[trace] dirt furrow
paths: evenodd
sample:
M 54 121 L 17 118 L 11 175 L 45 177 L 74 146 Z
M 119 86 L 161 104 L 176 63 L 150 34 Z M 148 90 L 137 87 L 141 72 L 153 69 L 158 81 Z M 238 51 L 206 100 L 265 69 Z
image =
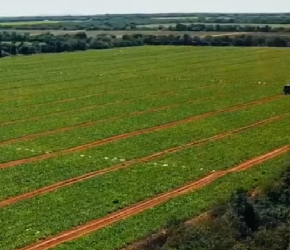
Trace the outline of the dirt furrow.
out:
M 198 101 L 210 99 L 212 97 L 206 97 L 204 98 L 198 98 L 194 100 L 177 103 L 178 104 L 167 105 L 142 111 L 138 111 L 126 114 L 122 116 L 117 116 L 104 119 L 90 122 L 82 123 L 75 125 L 56 129 L 43 132 L 19 137 L 0 142 L 0 146 L 1 146 L 16 142 L 25 141 L 37 138 L 48 135 L 51 135 L 57 133 L 64 132 L 79 128 L 92 126 L 95 125 L 106 122 L 111 122 L 120 119 L 133 116 L 140 115 L 153 112 L 157 112 L 166 109 L 177 107 L 184 104 L 192 104 Z M 227 94 L 223 93 L 219 94 L 215 96 L 218 97 L 227 96 Z M 246 91 L 251 90 L 247 88 L 247 89 L 242 90 L 246 92 Z
M 113 84 L 117 82 L 113 81 L 109 81 L 111 82 L 107 82 L 99 84 L 89 84 L 82 86 L 78 86 L 66 88 L 59 89 L 58 91 L 65 91 L 87 87 L 94 86 L 98 86 L 106 84 Z M 23 94 L 19 96 L 2 99 L 1 98 L 0 103 L 4 101 L 15 100 L 25 97 L 27 97 L 28 98 L 36 94 Z M 61 82 L 57 81 L 56 82 L 48 83 L 45 85 L 42 84 L 40 85 L 47 86 L 47 84 L 55 84 L 79 80 L 83 81 L 84 77 L 80 78 L 78 78 L 62 80 Z M 155 69 L 149 68 L 150 69 L 146 68 L 145 69 L 133 70 L 139 73 L 142 72 L 149 72 Z M 174 68 L 174 65 L 165 65 L 167 66 L 159 67 L 159 69 L 169 69 Z M 118 79 L 118 83 L 121 81 L 127 81 L 135 78 L 137 81 L 136 77 L 129 77 L 131 78 L 127 78 L 119 80 Z M 41 95 L 56 91 L 54 90 L 46 91 L 45 92 L 37 93 Z M 90 79 L 95 77 L 97 76 L 91 76 L 89 77 L 85 77 L 85 79 Z M 141 86 L 146 86 L 143 83 L 142 85 L 132 86 L 134 88 Z M 215 61 L 217 60 L 210 60 L 206 61 L 202 61 L 205 62 L 210 62 L 210 63 Z M 263 53 L 265 52 L 261 53 L 258 53 L 262 55 L 266 54 L 269 54 L 269 52 Z M 125 73 L 129 73 L 126 71 L 122 72 L 118 72 L 122 74 Z M 195 62 L 194 63 L 194 64 L 198 64 L 201 62 L 199 61 Z M 233 58 L 233 54 L 228 58 Z M 2 91 L 6 90 L 10 90 L 8 89 L 1 89 Z M 204 69 L 204 67 L 200 67 L 199 69 Z M 194 56 L 190 58 L 197 58 Z M 39 84 L 36 84 L 36 86 L 39 86 Z M 25 86 L 27 87 L 31 87 L 31 85 L 29 86 Z M 18 87 L 16 88 L 20 88 L 22 87 Z M 32 79 L 29 80 L 33 80 L 33 77 Z M 126 89 L 125 87 L 123 90 Z M 246 62 L 242 63 L 245 64 L 245 63 Z M 132 73 L 132 72 L 133 71 L 129 72 Z
M 103 95 L 112 94 L 120 92 L 121 91 L 116 90 L 114 91 L 104 92 L 93 94 L 80 96 L 78 97 L 74 97 L 57 100 L 49 101 L 41 103 L 33 104 L 28 104 L 24 106 L 26 107 L 39 107 L 44 106 L 48 104 L 55 104 L 68 102 L 75 101 L 87 98 L 99 96 Z M 17 107 L 15 108 L 9 109 L 9 111 L 14 110 L 18 110 L 23 108 L 21 107 Z
M 290 144 L 272 151 L 264 155 L 262 155 L 239 165 L 227 171 L 228 173 L 235 172 L 241 172 L 246 170 L 251 166 L 253 166 L 258 164 L 261 162 L 263 162 L 273 158 L 277 156 L 288 152 L 289 150 L 290 152 Z
M 9 121 L 0 122 L 0 126 L 11 125 L 19 122 L 23 122 L 36 121 L 45 118 L 51 117 L 57 115 L 57 116 L 64 115 L 77 111 L 85 111 L 91 109 L 113 105 L 118 104 L 123 104 L 136 100 L 144 99 L 150 97 L 168 95 L 177 95 L 176 91 L 177 92 L 183 90 L 188 90 L 197 88 L 199 89 L 203 89 L 208 88 L 213 86 L 210 85 L 203 85 L 198 87 L 192 88 L 186 88 L 171 90 L 164 91 L 157 93 L 148 94 L 144 96 L 132 98 L 101 104 L 92 105 L 65 111 L 59 111 L 49 114 L 39 116 L 35 116 L 30 118 L 20 119 Z M 57 100 L 59 101 L 38 104 L 34 105 L 27 105 L 27 107 L 42 106 L 53 103 L 60 103 L 68 101 L 73 101 L 78 99 L 80 98 L 68 98 L 70 99 Z M 245 92 L 253 89 L 248 87 L 244 89 L 239 90 Z M 226 91 L 221 93 L 217 94 L 217 96 L 222 96 L 226 95 Z M 12 112 L 15 110 L 22 109 L 20 108 L 14 108 L 7 111 Z M 204 97 L 206 98 L 198 98 L 198 100 L 207 99 L 209 99 L 209 97 Z
M 223 171 L 212 173 L 205 177 L 197 181 L 195 181 L 184 186 L 159 195 L 125 208 L 113 213 L 105 217 L 98 219 L 64 232 L 58 235 L 50 237 L 44 240 L 23 248 L 19 250 L 45 250 L 53 248 L 59 245 L 70 241 L 75 240 L 83 236 L 99 230 L 103 228 L 125 219 L 133 216 L 164 203 L 172 199 L 177 197 L 202 188 L 220 178 L 228 174 L 247 170 L 268 160 L 283 154 L 290 151 L 290 144 L 285 146 L 268 153 L 245 162 L 233 168 Z
M 57 115 L 65 115 L 73 112 L 80 111 L 85 111 L 91 109 L 97 108 L 104 107 L 117 104 L 123 104 L 128 103 L 133 101 L 138 100 L 144 99 L 149 97 L 167 95 L 175 95 L 174 91 L 166 91 L 162 93 L 160 93 L 150 94 L 142 97 L 132 98 L 110 102 L 102 104 L 92 105 L 74 109 L 66 111 L 58 111 L 50 114 L 39 116 L 23 119 L 19 119 L 11 121 L 5 122 L 0 122 L 1 127 L 2 126 L 11 125 L 19 122 L 23 122 L 36 121 L 41 119 L 46 118 Z
M 2 169 L 10 167 L 14 167 L 20 165 L 25 164 L 52 158 L 73 153 L 83 151 L 90 148 L 99 146 L 103 145 L 119 140 L 124 139 L 135 136 L 145 134 L 162 130 L 170 128 L 187 123 L 188 123 L 205 118 L 219 114 L 227 112 L 231 112 L 239 110 L 248 107 L 265 103 L 269 101 L 277 99 L 282 97 L 282 95 L 276 95 L 269 97 L 265 98 L 251 102 L 237 105 L 224 109 L 210 112 L 180 120 L 165 124 L 126 133 L 117 135 L 107 138 L 102 139 L 94 142 L 55 152 L 45 154 L 24 159 L 17 160 L 5 163 L 0 164 L 0 169 Z
M 116 93 L 120 93 L 120 90 L 113 90 L 115 91 L 111 91 L 98 93 L 86 95 L 75 97 L 67 98 L 59 100 L 49 101 L 43 103 L 33 104 L 28 104 L 24 106 L 26 107 L 41 107 L 50 104 L 56 104 L 70 102 L 76 101 L 87 98 L 99 96 L 108 95 Z M 201 89 L 208 87 L 209 86 L 201 86 L 203 87 L 186 88 L 167 90 L 161 92 L 148 94 L 144 96 L 134 97 L 136 98 L 130 98 L 122 100 L 122 101 L 137 100 L 153 96 L 161 96 L 166 94 L 175 95 L 177 91 L 187 90 L 191 90 L 196 88 Z M 20 110 L 24 108 L 22 107 L 15 107 L 17 108 L 12 108 L 4 111 L 11 111 Z M 116 102 L 109 102 L 113 104 L 119 101 L 114 101 Z M 90 107 L 92 106 L 88 106 L 88 108 Z M 94 106 L 96 105 L 91 105 Z
M 125 115 L 123 116 L 117 116 L 105 119 L 95 121 L 91 122 L 83 123 L 76 125 L 68 127 L 65 127 L 54 130 L 47 131 L 40 133 L 28 135 L 12 139 L 6 141 L 0 142 L 0 146 L 1 146 L 17 142 L 30 140 L 45 136 L 54 134 L 62 132 L 70 131 L 74 129 L 88 127 L 102 123 L 108 122 L 112 122 L 126 117 L 131 117 L 148 113 L 160 111 L 165 109 L 169 109 L 179 105 L 181 104 L 177 104 L 175 105 L 171 105 L 163 106 L 158 108 L 154 108 L 142 111 L 133 112 Z M 195 101 L 191 101 L 187 103 L 192 103 Z
M 17 196 L 9 198 L 0 202 L 0 208 L 11 205 L 18 202 L 40 195 L 51 192 L 56 191 L 57 189 L 72 185 L 89 179 L 123 169 L 131 167 L 135 164 L 143 162 L 149 162 L 153 160 L 157 159 L 168 154 L 175 153 L 186 149 L 191 147 L 198 146 L 202 145 L 210 141 L 219 140 L 238 133 L 245 131 L 249 129 L 268 124 L 275 121 L 279 120 L 289 115 L 289 113 L 283 115 L 274 117 L 260 121 L 250 125 L 235 129 L 226 133 L 219 134 L 214 136 L 199 140 L 175 147 L 158 152 L 148 156 L 137 159 L 132 160 L 104 169 L 96 171 L 63 181 L 50 185 L 40 189 Z
M 26 107 L 41 107 L 50 104 L 56 104 L 70 102 L 76 101 L 92 97 L 108 95 L 122 92 L 119 90 L 113 90 L 111 91 L 103 92 L 92 94 L 74 97 L 61 99 L 62 100 L 57 100 L 49 101 L 41 103 L 33 104 L 28 104 L 24 106 Z M 130 99 L 130 100 L 141 99 L 151 96 L 157 96 L 167 94 L 175 94 L 175 92 L 188 90 L 199 89 L 203 89 L 213 87 L 212 85 L 204 85 L 200 86 L 190 87 L 174 89 L 170 90 L 166 90 L 161 92 L 149 94 L 135 98 Z M 17 107 L 9 109 L 3 111 L 8 111 L 10 112 L 23 109 L 23 107 Z M 128 98 L 124 101 L 129 100 Z

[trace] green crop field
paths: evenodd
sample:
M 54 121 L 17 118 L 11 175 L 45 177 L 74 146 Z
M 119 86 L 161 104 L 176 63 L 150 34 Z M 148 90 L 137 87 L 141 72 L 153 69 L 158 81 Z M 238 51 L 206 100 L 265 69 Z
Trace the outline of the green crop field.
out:
M 83 30 L 57 30 L 53 29 L 45 30 L 39 30 L 31 29 L 33 30 L 17 29 L 14 30 L 10 29 L 2 30 L 5 31 L 11 32 L 11 31 L 23 34 L 23 33 L 27 32 L 31 34 L 32 35 L 36 35 L 43 34 L 48 32 L 55 35 L 61 35 L 68 34 L 72 35 L 80 32 L 84 32 L 89 36 L 95 36 L 105 34 L 109 35 L 113 35 L 120 38 L 124 35 L 136 35 L 141 33 L 144 35 L 170 35 L 170 34 L 178 36 L 182 36 L 186 33 L 191 35 L 192 36 L 199 36 L 204 37 L 208 35 L 222 35 L 226 33 L 222 32 L 203 32 L 187 31 L 189 32 L 181 31 L 177 31 L 149 30 L 87 30 L 89 31 Z M 231 33 L 236 34 L 232 32 L 227 32 L 227 34 Z M 278 34 L 269 32 L 267 34 L 271 33 L 272 34 Z
M 150 19 L 161 20 L 165 20 L 170 19 L 168 20 L 181 19 L 197 19 L 199 18 L 194 16 L 190 17 L 190 16 L 185 17 L 181 16 L 178 16 L 174 17 L 154 17 Z
M 211 25 L 230 26 L 234 26 L 232 25 L 239 26 L 243 26 L 241 27 L 248 26 L 258 26 L 262 27 L 267 25 L 273 28 L 279 28 L 281 27 L 286 28 L 290 28 L 290 24 L 264 24 L 246 23 L 200 23 L 188 22 L 184 21 L 186 22 L 182 22 L 182 24 L 190 25 L 191 24 L 198 24 Z M 175 23 L 156 23 L 156 24 L 138 25 L 139 28 L 157 28 L 160 26 L 167 27 L 174 26 L 177 24 Z
M 290 50 L 282 48 L 238 48 L 143 46 L 145 47 L 30 56 L 26 57 L 5 58 L 0 60 L 0 230 L 0 250 L 19 249 L 119 211 L 130 206 L 196 181 L 208 175 L 231 169 L 240 164 L 288 145 L 290 140 L 290 98 L 282 94 L 284 85 L 289 81 Z M 57 249 L 91 249 L 116 250 L 161 229 L 173 218 L 188 219 L 227 199 L 237 187 L 254 188 L 283 170 L 290 156 L 285 150 L 275 157 L 243 172 L 229 174 L 198 190 L 180 195 L 122 220 L 89 230 L 86 235 L 71 241 L 65 240 L 53 246 Z M 40 247 L 24 249 L 50 249 L 44 245 Z
M 3 26 L 14 26 L 29 25 L 44 24 L 45 24 L 59 23 L 59 21 L 53 21 L 45 20 L 43 21 L 31 21 L 19 22 L 21 21 L 17 22 L 0 22 L 0 25 Z

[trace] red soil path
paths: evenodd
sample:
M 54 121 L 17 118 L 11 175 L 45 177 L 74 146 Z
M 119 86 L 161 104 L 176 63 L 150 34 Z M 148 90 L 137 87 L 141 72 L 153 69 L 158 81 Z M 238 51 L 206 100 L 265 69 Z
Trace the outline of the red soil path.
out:
M 44 240 L 23 248 L 19 250 L 45 250 L 53 248 L 63 243 L 78 239 L 83 236 L 99 230 L 103 228 L 125 219 L 133 216 L 162 204 L 172 199 L 177 197 L 202 188 L 210 184 L 219 178 L 224 176 L 230 173 L 245 171 L 251 168 L 268 160 L 290 151 L 290 144 L 283 147 L 270 152 L 245 162 L 233 168 L 223 171 L 216 172 L 209 175 L 197 181 L 188 184 L 181 187 L 159 195 L 141 202 L 135 204 L 108 215 L 108 216 L 92 221 L 67 231 L 63 232 L 58 235 L 50 237 Z
M 9 144 L 16 142 L 25 141 L 41 137 L 48 135 L 50 135 L 61 132 L 69 131 L 74 129 L 96 125 L 100 123 L 109 122 L 115 121 L 123 118 L 135 116 L 153 112 L 157 112 L 165 109 L 169 109 L 177 107 L 184 104 L 192 104 L 199 101 L 203 100 L 210 99 L 210 97 L 207 97 L 203 98 L 198 98 L 194 100 L 190 101 L 181 102 L 176 104 L 169 105 L 153 108 L 146 110 L 142 111 L 138 111 L 126 114 L 122 116 L 117 116 L 104 119 L 90 122 L 82 123 L 75 125 L 56 129 L 43 132 L 19 137 L 0 142 L 0 146 L 6 145 Z M 10 125 L 19 122 L 17 121 L 11 121 L 13 122 L 0 123 L 0 125 Z M 228 94 L 221 93 L 221 94 L 216 95 L 216 97 L 227 96 Z M 21 121 L 28 121 L 37 119 L 40 117 L 35 117 L 35 118 L 23 120 Z M 242 91 L 247 91 L 251 89 L 246 88 L 248 89 L 246 89 Z M 51 116 L 56 114 L 51 114 L 44 117 L 49 116 Z M 71 111 L 67 111 L 67 113 L 73 112 Z
M 224 109 L 216 111 L 210 112 L 180 120 L 153 127 L 148 128 L 130 132 L 113 136 L 113 137 L 106 138 L 90 143 L 59 151 L 23 159 L 12 161 L 5 163 L 0 164 L 0 170 L 5 168 L 18 166 L 19 165 L 25 164 L 48 159 L 77 152 L 83 151 L 90 148 L 99 146 L 103 145 L 119 140 L 135 136 L 163 130 L 187 123 L 188 123 L 205 118 L 219 114 L 227 112 L 231 112 L 239 110 L 250 106 L 259 105 L 282 97 L 282 95 L 275 95 L 270 97 L 265 98 L 251 102 L 237 105 Z
M 50 104 L 56 104 L 60 103 L 71 102 L 92 97 L 107 95 L 121 92 L 120 90 L 117 90 L 113 91 L 99 93 L 86 95 L 75 97 L 67 98 L 59 100 L 50 101 L 42 103 L 34 104 L 29 104 L 25 105 L 25 109 L 27 107 L 39 107 L 44 106 Z M 121 102 L 125 101 L 124 102 L 130 101 L 137 100 L 153 96 L 159 96 L 167 94 L 175 94 L 175 92 L 182 90 L 184 89 L 174 89 L 172 90 L 168 90 L 156 93 L 153 93 L 142 96 L 140 96 L 133 98 L 128 98 L 123 100 L 110 102 L 111 103 L 98 104 L 101 105 L 112 104 Z M 15 107 L 17 108 L 8 109 L 8 111 L 21 110 L 24 108 L 22 107 Z M 187 88 L 184 90 L 192 89 L 194 88 Z M 92 105 L 94 106 L 90 106 L 88 107 L 99 106 L 97 105 Z
M 76 183 L 80 182 L 106 174 L 133 166 L 135 164 L 143 162 L 148 162 L 159 158 L 165 155 L 178 152 L 188 148 L 205 144 L 209 141 L 213 141 L 222 139 L 227 137 L 244 131 L 249 129 L 268 124 L 275 121 L 279 120 L 289 115 L 290 113 L 289 113 L 263 120 L 250 125 L 235 129 L 226 133 L 219 134 L 211 137 L 192 142 L 165 150 L 148 156 L 137 159 L 132 160 L 104 169 L 96 171 L 80 176 L 63 181 L 50 185 L 40 189 L 17 196 L 9 198 L 0 202 L 0 208 L 11 205 L 18 202 L 40 195 L 50 192 L 56 191 L 57 189 L 72 185 Z
M 104 107 L 117 104 L 122 104 L 131 102 L 135 100 L 145 99 L 146 98 L 156 96 L 169 95 L 173 95 L 175 94 L 174 91 L 164 91 L 166 92 L 151 94 L 149 94 L 145 96 L 141 97 L 133 98 L 129 98 L 125 100 L 122 100 L 110 102 L 102 104 L 92 105 L 65 111 L 60 111 L 49 114 L 44 115 L 40 116 L 23 119 L 19 119 L 11 121 L 4 122 L 0 122 L 0 125 L 4 126 L 9 125 L 11 125 L 20 122 L 25 122 L 38 120 L 56 115 L 64 115 L 68 114 L 72 112 L 89 110 L 90 109 L 95 108 Z M 9 110 L 9 112 L 13 112 L 13 110 Z
M 176 95 L 176 92 L 183 90 L 184 91 L 197 88 L 200 89 L 208 88 L 213 86 L 209 85 L 201 85 L 203 86 L 192 88 L 186 88 L 171 90 L 164 91 L 156 93 L 148 94 L 147 95 L 135 98 L 130 98 L 122 100 L 99 104 L 87 106 L 70 110 L 63 111 L 59 111 L 49 114 L 22 119 L 19 119 L 10 121 L 6 121 L 0 122 L 1 127 L 2 126 L 11 125 L 20 122 L 24 122 L 35 121 L 39 120 L 43 118 L 46 118 L 57 115 L 66 115 L 72 112 L 79 111 L 83 111 L 95 108 L 108 106 L 118 104 L 122 104 L 137 100 L 144 99 L 150 97 L 168 95 Z M 73 101 L 81 98 L 70 98 L 68 99 L 64 99 L 45 103 L 28 105 L 24 106 L 26 107 L 43 106 L 49 103 L 60 103 L 68 101 Z M 223 92 L 217 94 L 216 97 L 228 95 L 231 95 L 232 93 Z M 248 88 L 238 90 L 241 92 L 245 92 L 253 89 L 252 87 L 250 88 L 246 87 Z M 204 97 L 206 98 L 199 98 L 193 101 L 205 100 L 210 98 L 208 97 Z M 14 108 L 7 111 L 12 112 L 15 110 L 22 109 L 20 108 Z M 108 91 L 107 94 L 109 93 Z
M 120 90 L 115 90 L 86 95 L 78 96 L 76 97 L 66 98 L 59 100 L 45 101 L 47 102 L 32 104 L 26 104 L 25 107 L 39 107 L 44 106 L 50 104 L 54 104 L 70 102 L 77 101 L 83 99 L 89 98 L 91 97 L 102 96 L 110 94 L 120 93 L 124 90 L 126 90 L 127 89 L 122 89 Z M 203 89 L 212 87 L 216 87 L 215 86 L 209 85 L 204 85 L 200 86 L 190 87 L 174 89 L 169 90 L 165 90 L 161 92 L 149 94 L 135 98 L 125 99 L 124 101 L 132 100 L 141 99 L 152 96 L 156 96 L 168 94 L 175 94 L 176 92 L 189 90 L 198 89 Z M 23 109 L 23 107 L 16 107 L 14 108 L 8 109 L 9 113 L 15 110 Z M 117 102 L 119 101 L 114 101 Z

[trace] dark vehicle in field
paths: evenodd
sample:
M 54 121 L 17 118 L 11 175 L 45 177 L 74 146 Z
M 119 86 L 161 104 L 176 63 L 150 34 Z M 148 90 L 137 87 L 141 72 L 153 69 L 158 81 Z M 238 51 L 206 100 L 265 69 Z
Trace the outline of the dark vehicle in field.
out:
M 288 84 L 284 86 L 284 91 L 285 95 L 290 95 L 290 84 Z

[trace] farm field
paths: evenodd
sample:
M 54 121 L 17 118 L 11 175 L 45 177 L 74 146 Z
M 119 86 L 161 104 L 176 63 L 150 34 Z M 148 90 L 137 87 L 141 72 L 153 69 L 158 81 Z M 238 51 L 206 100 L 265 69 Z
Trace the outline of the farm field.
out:
M 72 35 L 81 32 L 85 32 L 89 36 L 96 36 L 105 34 L 109 35 L 113 35 L 120 38 L 124 35 L 135 35 L 139 34 L 148 35 L 166 35 L 183 36 L 184 34 L 188 34 L 191 36 L 197 36 L 202 37 L 211 36 L 215 37 L 228 35 L 227 36 L 249 35 L 256 36 L 267 36 L 265 37 L 273 36 L 277 37 L 278 36 L 289 36 L 289 32 L 221 32 L 207 31 L 209 32 L 201 31 L 199 32 L 195 31 L 180 31 L 158 30 L 124 30 L 120 31 L 116 30 L 117 31 L 111 30 L 95 30 L 91 31 L 81 30 L 76 30 L 72 31 L 68 30 L 14 30 L 10 29 L 4 30 L 2 28 L 2 31 L 22 33 L 26 33 L 27 32 L 32 35 L 36 35 L 43 34 L 48 32 L 54 35 L 62 35 L 67 34 Z
M 150 19 L 161 20 L 165 20 L 170 19 L 168 20 L 181 19 L 197 19 L 199 18 L 195 16 L 189 17 L 190 16 L 185 17 L 181 16 L 176 16 L 178 17 L 153 17 Z
M 289 82 L 290 51 L 282 48 L 238 48 L 143 46 L 145 47 L 31 56 L 27 57 L 5 58 L 0 60 L 0 106 L 0 250 L 33 249 L 96 249 L 115 250 L 161 229 L 174 217 L 185 220 L 201 213 L 224 200 L 238 187 L 254 188 L 281 171 L 290 157 L 290 123 L 289 97 L 282 94 L 284 84 Z
M 1 30 L 3 31 L 23 33 L 27 32 L 31 34 L 32 35 L 36 35 L 46 33 L 48 32 L 55 35 L 71 34 L 75 34 L 79 32 L 85 32 L 89 36 L 96 36 L 102 34 L 114 35 L 117 37 L 121 37 L 124 35 L 132 35 L 136 34 L 151 35 L 168 35 L 172 34 L 175 35 L 180 35 L 189 34 L 193 36 L 199 36 L 204 37 L 208 35 L 214 35 L 237 34 L 233 32 L 197 32 L 187 31 L 189 32 L 183 31 L 173 31 L 151 30 L 99 30 L 91 30 L 93 31 L 87 30 L 89 31 L 83 30 L 76 30 L 72 31 L 68 30 L 16 30 L 8 29 L 6 30 Z M 273 34 L 277 34 L 275 33 L 270 33 Z M 238 33 L 241 34 L 242 32 Z M 267 35 L 269 35 L 268 32 Z
M 22 25 L 27 25 L 42 24 L 46 24 L 59 23 L 59 21 L 50 21 L 46 20 L 48 21 L 33 21 L 17 22 L 0 22 L 0 25 L 3 26 L 7 26 Z
M 290 28 L 290 24 L 264 24 L 246 23 L 204 23 L 198 22 L 200 23 L 188 22 L 182 22 L 182 23 L 187 25 L 194 24 L 215 25 L 226 26 L 234 25 L 241 26 L 258 26 L 262 27 L 267 25 L 273 28 L 283 27 L 286 28 Z M 160 25 L 166 27 L 174 26 L 177 24 L 171 23 L 164 24 L 162 23 L 156 23 L 156 24 L 138 25 L 139 28 L 145 28 L 143 27 L 152 28 L 158 28 Z

